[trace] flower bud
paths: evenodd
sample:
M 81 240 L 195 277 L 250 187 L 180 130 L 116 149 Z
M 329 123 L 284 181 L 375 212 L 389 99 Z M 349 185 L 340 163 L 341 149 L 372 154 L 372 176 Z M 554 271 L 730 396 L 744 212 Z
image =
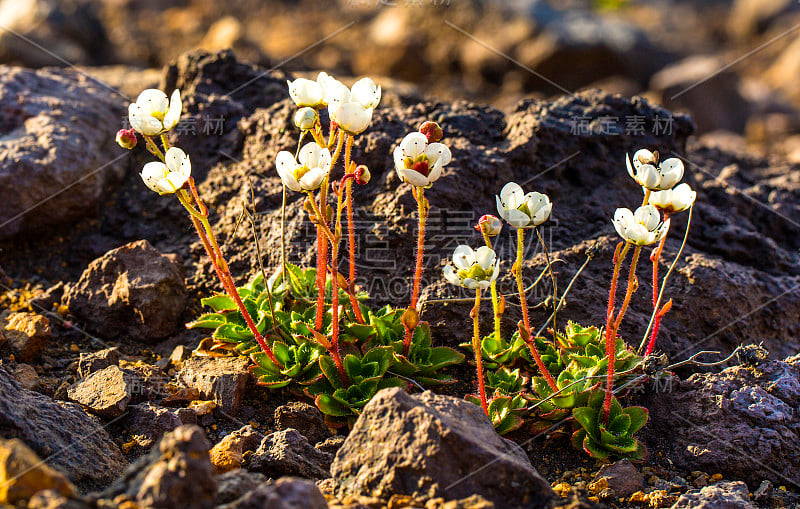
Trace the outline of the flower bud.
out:
M 496 236 L 501 232 L 502 228 L 502 222 L 496 216 L 487 214 L 480 217 L 477 224 L 475 225 L 475 229 L 485 233 L 489 236 Z
M 439 142 L 443 137 L 443 132 L 440 126 L 436 122 L 430 121 L 426 121 L 420 125 L 419 132 L 425 135 L 427 139 L 428 143 L 432 143 Z
M 297 128 L 305 131 L 313 129 L 318 119 L 318 112 L 314 108 L 308 107 L 303 107 L 296 112 L 294 116 L 294 123 Z
M 368 184 L 371 178 L 371 173 L 366 165 L 360 165 L 354 170 L 355 179 L 356 183 L 360 185 L 364 185 Z
M 120 129 L 116 134 L 116 141 L 121 147 L 129 150 L 134 148 L 137 144 L 137 137 L 134 129 Z
M 405 327 L 410 330 L 414 330 L 419 323 L 419 314 L 417 310 L 409 307 L 402 315 L 401 320 Z

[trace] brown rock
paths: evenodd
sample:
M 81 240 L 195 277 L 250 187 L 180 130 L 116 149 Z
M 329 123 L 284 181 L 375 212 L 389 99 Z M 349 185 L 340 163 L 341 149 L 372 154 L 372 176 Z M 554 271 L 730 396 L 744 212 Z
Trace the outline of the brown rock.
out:
M 335 458 L 331 471 L 340 498 L 348 495 L 387 498 L 393 494 L 408 495 L 416 499 L 442 497 L 448 500 L 456 500 L 477 493 L 500 507 L 543 506 L 556 497 L 546 480 L 539 476 L 520 447 L 500 437 L 479 407 L 462 400 L 429 392 L 411 396 L 399 389 L 384 389 L 367 404 Z
M 192 410 L 184 408 L 175 409 L 162 407 L 149 402 L 128 406 L 128 414 L 123 421 L 123 425 L 136 443 L 142 447 L 150 447 L 161 439 L 164 433 L 171 431 L 182 425 L 197 423 L 197 416 Z
M 90 353 L 81 353 L 78 363 L 78 376 L 85 377 L 92 373 L 106 368 L 113 365 L 117 365 L 120 359 L 120 355 L 117 347 L 113 347 Z
M 236 469 L 218 476 L 217 479 L 218 488 L 215 503 L 220 505 L 232 502 L 242 497 L 248 493 L 258 488 L 267 482 L 267 478 L 262 474 L 255 472 L 251 472 L 241 469 Z
M 66 497 L 55 490 L 48 489 L 39 492 L 30 499 L 27 506 L 28 509 L 91 509 L 89 505 L 81 500 Z
M 215 468 L 217 473 L 222 473 L 241 468 L 243 464 L 243 454 L 248 451 L 255 451 L 259 446 L 264 436 L 253 428 L 251 425 L 247 425 L 226 436 L 211 449 L 210 454 L 211 461 Z
M 49 321 L 46 317 L 33 313 L 19 312 L 10 314 L 3 322 L 3 334 L 7 341 L 7 345 L 19 362 L 32 362 L 40 355 L 45 345 L 51 336 Z
M 143 239 L 112 250 L 90 263 L 77 282 L 67 293 L 66 302 L 71 312 L 86 322 L 88 329 L 107 338 L 113 338 L 129 336 L 136 340 L 153 341 L 163 338 L 176 330 L 180 316 L 184 309 L 187 296 L 182 274 L 182 266 L 172 258 L 161 254 Z
M 110 366 L 106 368 L 96 372 L 70 386 L 67 393 L 69 399 L 86 407 L 90 412 L 107 419 L 112 419 L 118 417 L 124 413 L 131 398 L 132 393 L 131 382 L 131 373 L 123 370 L 116 366 Z
M 595 477 L 595 482 L 604 479 L 606 483 L 605 488 L 611 488 L 618 497 L 627 497 L 637 491 L 642 490 L 645 486 L 645 481 L 643 476 L 633 464 L 628 459 L 624 459 L 611 464 L 603 466 Z
M 316 407 L 304 402 L 296 401 L 277 407 L 274 414 L 276 429 L 279 431 L 291 428 L 295 429 L 307 438 L 309 442 L 313 444 L 322 441 L 331 436 L 330 431 L 325 424 L 323 415 Z
M 329 468 L 333 459 L 332 455 L 321 451 L 313 447 L 304 436 L 294 429 L 289 429 L 267 435 L 249 459 L 247 465 L 247 469 L 261 472 L 270 477 L 295 476 L 313 479 L 322 479 L 330 476 Z
M 0 503 L 14 504 L 26 501 L 36 493 L 42 490 L 52 489 L 63 495 L 73 495 L 77 492 L 71 482 L 61 473 L 55 470 L 43 462 L 39 458 L 25 443 L 18 439 L 4 440 L 0 439 Z
M 222 358 L 202 357 L 193 357 L 186 360 L 177 376 L 178 380 L 187 387 L 194 388 L 198 390 L 203 399 L 212 400 L 226 412 L 232 414 L 237 414 L 243 393 L 250 376 L 247 369 L 250 363 L 249 358 L 239 357 L 226 357 Z
M 28 364 L 18 364 L 13 368 L 12 373 L 19 383 L 21 387 L 27 390 L 35 390 L 40 384 L 39 375 L 34 367 Z

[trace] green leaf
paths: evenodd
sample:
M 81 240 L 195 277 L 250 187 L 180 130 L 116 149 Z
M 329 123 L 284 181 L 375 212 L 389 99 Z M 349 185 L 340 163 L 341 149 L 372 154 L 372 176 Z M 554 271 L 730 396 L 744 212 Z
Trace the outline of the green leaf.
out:
M 588 434 L 599 439 L 599 432 L 597 427 L 598 411 L 590 407 L 579 407 L 573 409 L 572 414 L 576 421 L 586 430 Z
M 623 413 L 612 419 L 610 421 L 608 425 L 608 430 L 616 434 L 628 433 L 629 428 L 631 424 L 631 419 L 629 415 Z
M 224 315 L 217 313 L 206 313 L 200 315 L 197 319 L 187 324 L 187 328 L 206 328 L 215 329 L 226 322 Z
M 584 451 L 592 457 L 598 459 L 607 459 L 610 455 L 609 451 L 604 449 L 592 439 L 592 437 L 587 435 L 584 439 L 582 443 L 582 447 Z
M 649 413 L 646 408 L 638 406 L 632 406 L 624 409 L 623 412 L 630 417 L 630 424 L 627 432 L 632 435 L 641 429 L 648 421 Z
M 449 347 L 432 347 L 429 361 L 431 365 L 431 370 L 434 371 L 446 366 L 459 364 L 465 361 L 465 355 L 464 355 Z
M 636 440 L 632 438 L 628 437 L 620 437 L 615 441 L 605 444 L 605 447 L 615 452 L 625 454 L 635 452 L 638 448 Z
M 586 431 L 582 428 L 577 430 L 572 434 L 571 438 L 571 442 L 574 448 L 579 450 L 583 449 L 583 444 L 582 446 L 584 440 L 587 435 Z
M 316 405 L 320 410 L 324 414 L 337 417 L 342 417 L 351 415 L 354 413 L 349 406 L 343 404 L 327 394 L 321 394 L 316 397 L 315 402 Z
M 201 304 L 212 308 L 215 312 L 231 310 L 237 310 L 238 308 L 233 300 L 229 296 L 220 294 L 214 296 L 201 299 Z
M 384 374 L 388 370 L 392 363 L 393 357 L 393 351 L 392 347 L 384 346 L 382 347 L 376 347 L 369 350 L 362 358 L 362 363 L 371 363 L 373 362 L 378 364 L 378 368 L 376 372 L 380 375 L 372 375 L 377 376 Z
M 253 334 L 247 329 L 238 325 L 228 323 L 220 326 L 216 329 L 212 336 L 214 339 L 223 340 L 232 340 L 237 342 L 253 340 Z
M 331 357 L 327 355 L 321 355 L 319 358 L 319 365 L 325 377 L 334 388 L 343 388 L 344 386 L 335 363 Z

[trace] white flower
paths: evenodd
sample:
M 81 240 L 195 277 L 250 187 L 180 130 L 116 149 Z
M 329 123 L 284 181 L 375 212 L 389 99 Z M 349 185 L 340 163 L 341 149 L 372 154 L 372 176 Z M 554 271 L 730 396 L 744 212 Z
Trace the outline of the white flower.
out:
M 446 280 L 452 284 L 471 289 L 487 289 L 499 274 L 499 263 L 495 251 L 485 245 L 474 251 L 468 245 L 458 245 L 453 254 L 453 265 L 444 266 L 443 274 Z
M 328 105 L 334 101 L 334 100 L 346 98 L 350 93 L 348 87 L 336 79 L 324 72 L 320 72 L 316 80 L 323 92 L 322 105 Z
M 670 221 L 662 222 L 659 211 L 652 205 L 646 205 L 639 207 L 634 213 L 626 208 L 618 208 L 615 212 L 613 223 L 620 236 L 627 242 L 640 246 L 649 245 L 659 241 L 668 230 Z
M 321 148 L 315 141 L 305 145 L 301 150 L 298 157 L 299 163 L 290 152 L 286 151 L 279 152 L 276 159 L 277 170 L 284 184 L 294 192 L 311 191 L 318 189 L 330 170 L 331 164 L 331 154 L 327 148 Z
M 156 89 L 147 89 L 140 94 L 135 103 L 129 104 L 129 121 L 132 128 L 141 133 L 148 136 L 158 135 L 171 129 L 178 123 L 182 109 L 182 104 L 179 90 L 174 90 L 169 100 L 165 93 Z
M 293 118 L 295 126 L 304 131 L 313 129 L 318 119 L 318 114 L 317 110 L 311 107 L 303 107 L 296 112 Z
M 191 164 L 188 156 L 179 147 L 172 147 L 166 152 L 165 156 L 166 164 L 161 162 L 152 162 L 145 164 L 140 175 L 147 187 L 161 195 L 174 193 L 184 185 L 189 178 L 191 173 Z
M 292 81 L 287 81 L 290 96 L 298 107 L 317 107 L 323 104 L 323 87 L 316 81 L 303 78 L 299 78 Z
M 354 99 L 368 108 L 375 108 L 379 104 L 381 96 L 381 88 L 371 79 L 366 77 L 357 81 L 351 88 L 351 93 Z
M 696 196 L 696 192 L 692 190 L 688 184 L 682 183 L 673 189 L 655 192 L 651 193 L 647 203 L 657 207 L 665 212 L 670 214 L 680 212 L 689 208 L 695 202 Z
M 443 166 L 448 164 L 452 157 L 449 148 L 441 143 L 428 143 L 425 135 L 418 132 L 407 134 L 393 153 L 396 171 L 403 181 L 416 187 L 430 187 L 441 175 Z
M 502 189 L 500 195 L 496 197 L 496 204 L 499 215 L 513 227 L 518 228 L 532 228 L 545 222 L 550 216 L 552 205 L 547 195 L 536 192 L 525 193 L 519 185 L 513 182 L 509 182 Z
M 640 149 L 633 155 L 633 165 L 630 160 L 626 155 L 626 164 L 629 175 L 639 184 L 647 189 L 656 191 L 671 189 L 682 179 L 684 171 L 684 166 L 681 160 L 677 158 L 670 158 L 665 160 L 659 164 L 656 154 L 646 149 Z

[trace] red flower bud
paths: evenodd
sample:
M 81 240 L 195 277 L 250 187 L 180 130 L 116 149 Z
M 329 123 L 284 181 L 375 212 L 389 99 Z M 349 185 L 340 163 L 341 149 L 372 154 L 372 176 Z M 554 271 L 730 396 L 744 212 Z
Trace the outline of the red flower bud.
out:
M 370 181 L 371 177 L 371 173 L 366 165 L 360 165 L 354 170 L 355 179 L 356 183 L 360 185 L 366 185 Z
M 443 132 L 440 126 L 436 122 L 430 121 L 426 121 L 420 125 L 419 132 L 425 135 L 427 139 L 428 143 L 439 142 L 443 137 Z
M 116 141 L 122 148 L 129 149 L 133 149 L 137 144 L 138 140 L 134 129 L 120 129 L 116 135 Z

